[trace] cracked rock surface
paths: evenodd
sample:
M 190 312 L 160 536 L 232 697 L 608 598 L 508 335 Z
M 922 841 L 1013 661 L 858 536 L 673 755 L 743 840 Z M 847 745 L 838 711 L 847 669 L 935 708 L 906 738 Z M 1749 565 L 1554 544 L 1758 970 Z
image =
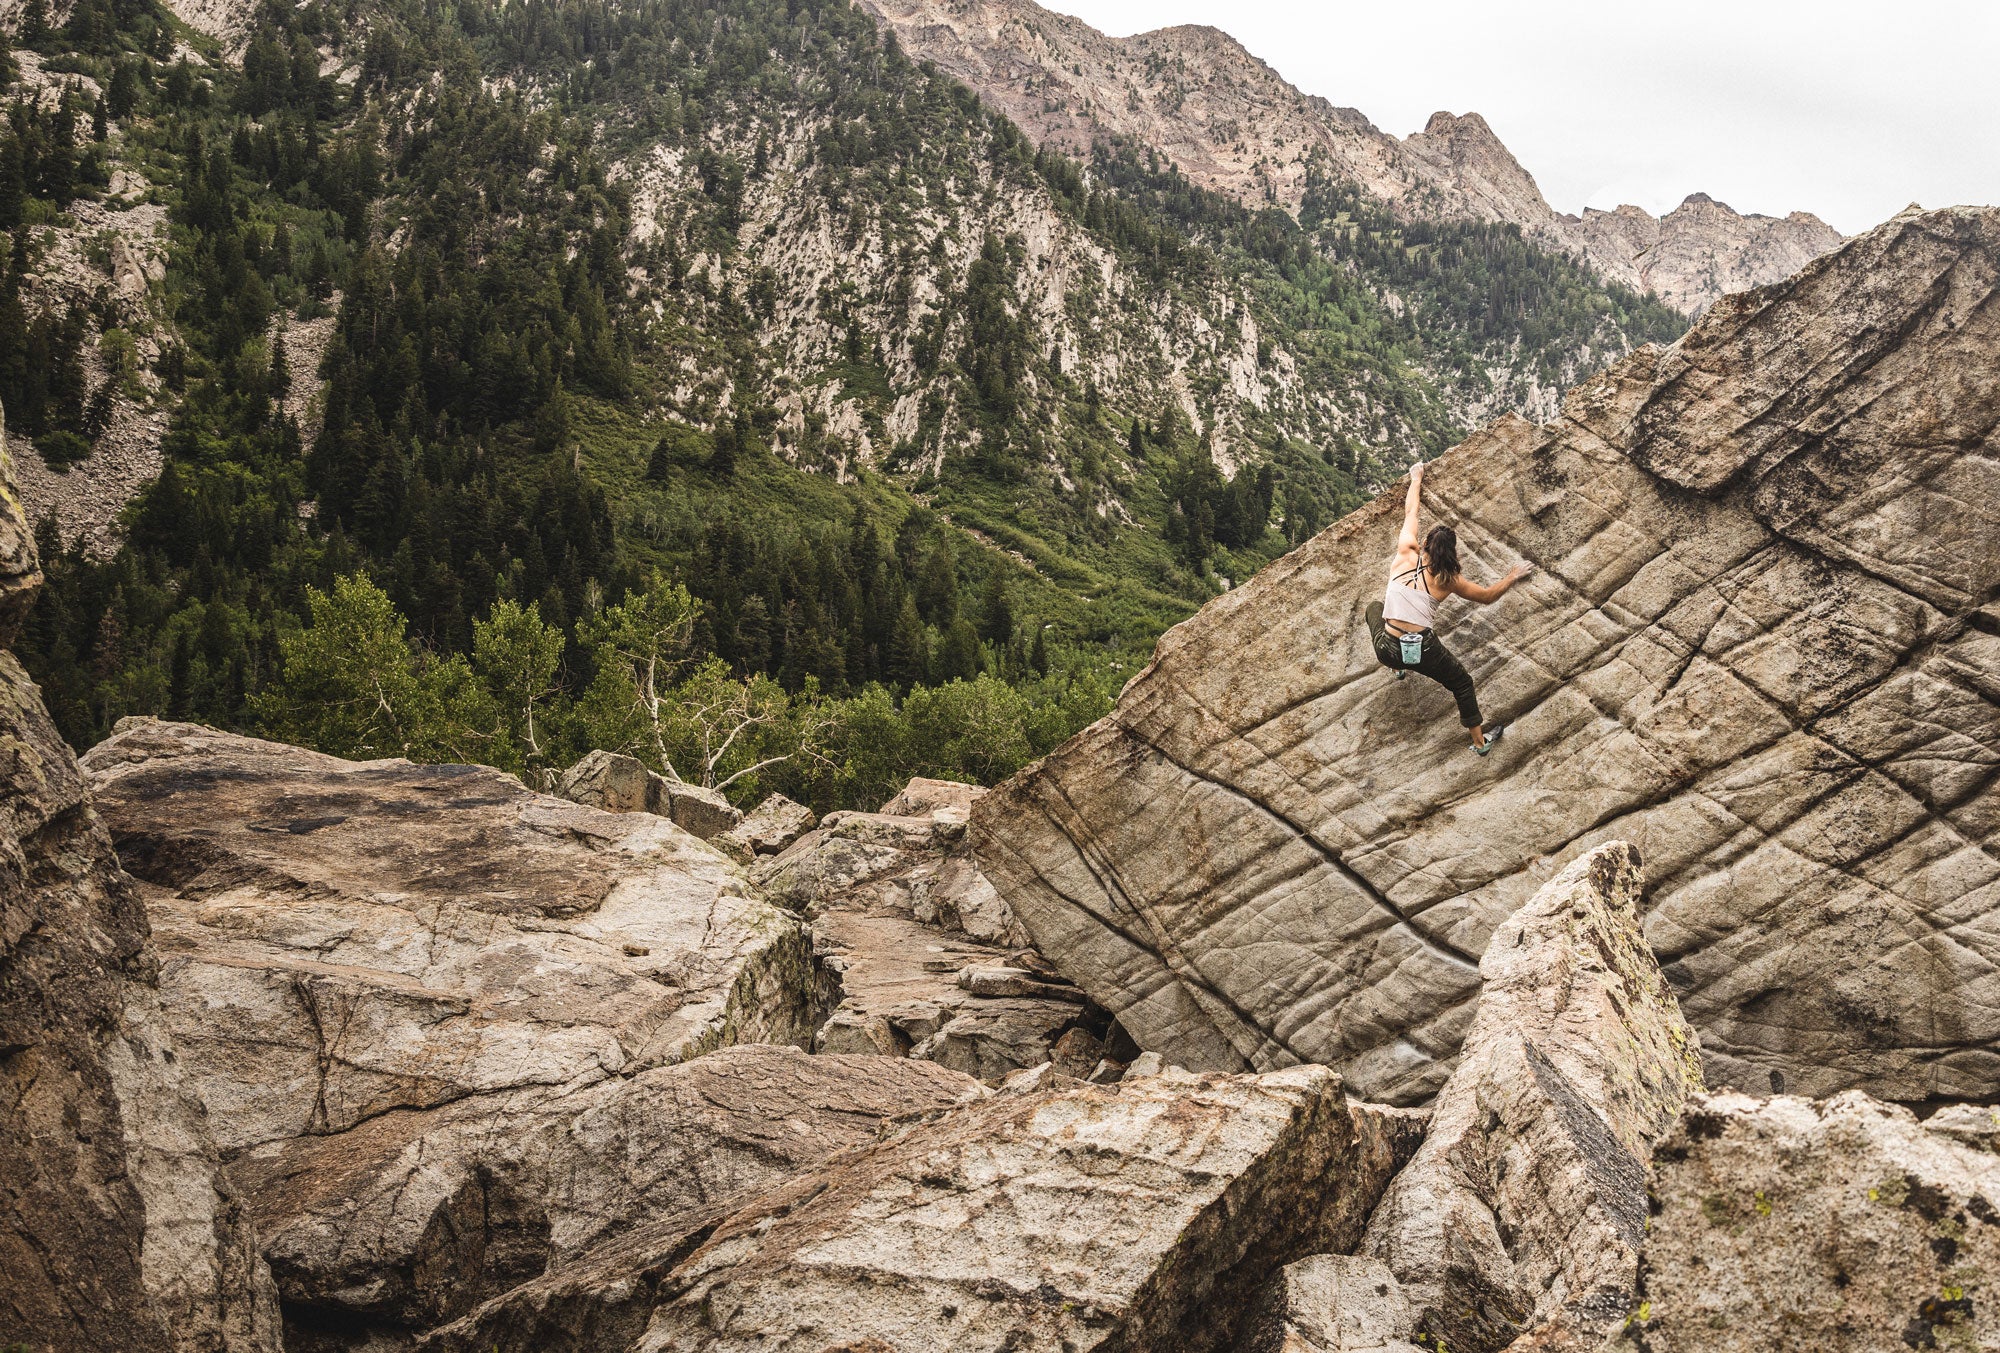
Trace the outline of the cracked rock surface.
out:
M 1660 1145 L 1655 1155 L 1652 1217 L 1641 1276 L 1641 1304 L 1631 1325 L 1608 1347 L 1618 1353 L 1742 1353 L 1779 1347 L 1854 1353 L 1910 1349 L 1988 1349 L 2000 1344 L 2000 1305 L 1992 1286 L 2000 1261 L 2000 1163 L 1991 1146 L 2000 1123 L 1991 1109 L 1957 1105 L 1920 1124 L 1910 1110 L 1851 1091 L 1817 1103 L 1786 1095 L 1760 1100 L 1732 1092 L 1694 1098 L 1680 1127 Z
M 1364 1251 L 1386 1261 L 1409 1298 L 1420 1337 L 1458 1353 L 1497 1353 L 1525 1331 L 1554 1323 L 1603 1339 L 1627 1317 L 1647 1221 L 1646 1168 L 1655 1142 L 1674 1125 L 1689 1094 L 1702 1086 L 1695 1040 L 1639 931 L 1636 907 L 1643 883 L 1636 851 L 1614 841 L 1571 863 L 1496 932 L 1481 963 L 1484 994 L 1456 1069 L 1433 1104 L 1428 1134 L 1369 1222 Z
M 739 872 L 721 855 L 654 814 L 605 812 L 526 791 L 515 778 L 485 767 L 350 761 L 192 725 L 135 719 L 84 756 L 93 794 L 127 869 L 142 881 L 162 961 L 161 994 L 175 1043 L 227 1149 L 343 1130 L 390 1110 L 430 1108 L 469 1096 L 529 1086 L 574 1087 L 675 1062 L 733 1042 L 806 1043 L 832 996 L 796 918 L 751 896 Z
M 1299 1068 L 1259 1076 L 1167 1075 L 1093 1087 L 1045 1074 L 1038 1089 L 996 1094 L 921 1121 L 695 1228 L 651 1233 L 616 1247 L 615 1262 L 581 1265 L 485 1308 L 428 1340 L 425 1353 L 734 1349 L 1152 1349 L 1224 1346 L 1248 1300 L 1274 1266 L 1311 1252 L 1351 1247 L 1396 1161 L 1344 1100 L 1337 1077 L 1323 1068 Z M 630 1313 L 629 1292 L 645 1290 L 644 1319 Z M 613 1322 L 598 1314 L 606 1301 L 620 1313 Z
M 1366 1097 L 1417 1103 L 1444 1084 L 1471 1022 L 1488 939 L 1564 862 L 1613 838 L 1639 847 L 1653 880 L 1643 927 L 1700 1038 L 1711 1084 L 1825 1095 L 1851 1086 L 1906 1100 L 2000 1096 L 2000 862 L 2000 381 L 2000 210 L 1907 212 L 1771 287 L 1723 299 L 1671 350 L 1644 350 L 1572 392 L 1552 425 L 1503 419 L 1444 456 L 1425 476 L 1425 520 L 1455 526 L 1469 574 L 1483 580 L 1527 560 L 1539 571 L 1497 607 L 1448 603 L 1440 619 L 1491 715 L 1514 726 L 1492 758 L 1470 756 L 1444 691 L 1424 680 L 1396 682 L 1372 658 L 1361 616 L 1381 594 L 1403 495 L 1394 489 L 1169 632 L 1109 716 L 974 806 L 978 859 L 1032 939 L 1145 1047 L 1187 1067 L 1228 1070 L 1326 1062 Z
M 810 1055 L 796 1048 L 746 1043 L 683 1063 L 574 1088 L 536 1086 L 461 1100 L 434 1110 L 391 1111 L 339 1134 L 302 1136 L 249 1149 L 232 1161 L 229 1174 L 246 1198 L 290 1316 L 293 1342 L 307 1342 L 324 1326 L 359 1328 L 383 1345 L 409 1339 L 639 1226 L 671 1227 L 742 1194 L 770 1187 L 838 1152 L 872 1143 L 891 1118 L 943 1109 L 986 1092 L 972 1079 L 928 1062 Z

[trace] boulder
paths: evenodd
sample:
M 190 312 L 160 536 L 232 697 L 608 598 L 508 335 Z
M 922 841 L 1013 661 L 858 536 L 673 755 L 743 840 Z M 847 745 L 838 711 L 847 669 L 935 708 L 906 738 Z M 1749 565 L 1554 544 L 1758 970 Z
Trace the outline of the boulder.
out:
M 705 841 L 724 836 L 741 824 L 744 815 L 717 790 L 655 776 L 652 786 L 655 797 L 649 803 L 650 810 L 668 818 L 693 835 Z
M 554 792 L 558 797 L 605 811 L 623 813 L 647 812 L 668 818 L 699 839 L 708 840 L 727 834 L 740 825 L 744 817 L 720 792 L 660 776 L 632 757 L 596 748 L 558 778 Z
M 1393 1273 L 1380 1259 L 1322 1253 L 1288 1264 L 1268 1283 L 1251 1314 L 1237 1353 L 1419 1353 L 1409 1339 L 1414 1324 L 1410 1305 Z
M 595 748 L 558 778 L 554 790 L 557 797 L 609 812 L 625 813 L 651 811 L 650 781 L 658 777 L 636 758 Z
M 1364 1251 L 1386 1261 L 1408 1294 L 1422 1339 L 1457 1353 L 1496 1353 L 1525 1331 L 1554 1321 L 1571 1325 L 1601 1342 L 1628 1314 L 1646 1222 L 1646 1168 L 1654 1143 L 1673 1126 L 1689 1093 L 1701 1087 L 1697 1043 L 1642 937 L 1636 911 L 1643 883 L 1635 850 L 1613 841 L 1572 862 L 1496 932 L 1481 963 L 1484 988 L 1457 1067 L 1436 1099 L 1426 1138 L 1370 1220 Z
M 1107 717 L 973 806 L 978 860 L 1039 947 L 1146 1047 L 1188 1067 L 1227 1070 L 1325 1062 L 1368 1097 L 1418 1103 L 1442 1086 L 1473 1017 L 1479 960 L 1495 930 L 1567 861 L 1609 839 L 1633 840 L 1653 867 L 1646 935 L 1701 1037 L 1712 1084 L 1823 1095 L 1854 1085 L 1893 1099 L 2000 1098 L 2000 878 L 1989 770 L 2000 758 L 2000 623 L 2000 350 L 2000 209 L 1907 212 L 1775 285 L 1722 300 L 1672 349 L 1645 348 L 1568 394 L 1563 419 L 1544 427 L 1504 418 L 1426 468 L 1424 521 L 1455 527 L 1469 575 L 1483 582 L 1526 560 L 1539 570 L 1496 607 L 1448 602 L 1441 619 L 1489 714 L 1514 728 L 1491 758 L 1473 757 L 1441 687 L 1390 678 L 1367 645 L 1363 609 L 1380 598 L 1405 496 L 1400 485 L 1169 631 Z
M 1778 1347 L 1852 1353 L 1916 1349 L 1982 1349 L 2000 1346 L 2000 1313 L 1990 1283 L 2000 1267 L 2000 1157 L 1965 1139 L 1965 1117 L 1992 1115 L 1984 1108 L 1920 1123 L 1908 1109 L 1850 1091 L 1818 1103 L 1784 1095 L 1761 1101 L 1735 1092 L 1694 1097 L 1680 1126 L 1656 1150 L 1652 1183 L 1653 1211 L 1643 1260 L 1641 1298 L 1629 1326 L 1611 1347 L 1622 1353 L 1746 1353 Z
M 134 719 L 83 759 L 126 868 L 141 879 L 162 959 L 161 994 L 172 1039 L 226 1150 L 347 1129 L 370 1117 L 530 1086 L 575 1086 L 673 1063 L 734 1042 L 809 1043 L 835 992 L 796 918 L 752 896 L 729 862 L 661 817 L 600 811 L 528 792 L 512 777 L 484 767 L 350 761 L 191 725 Z
M 1246 1303 L 1276 1268 L 1306 1254 L 1352 1247 L 1387 1177 L 1382 1160 L 1371 1158 L 1335 1075 L 1322 1068 L 1301 1068 L 1260 1076 L 1172 1076 L 1110 1086 L 1082 1086 L 1045 1072 L 1041 1087 L 994 1095 L 909 1126 L 877 1145 L 851 1153 L 722 1217 L 627 1238 L 602 1262 L 593 1255 L 432 1335 L 426 1353 L 598 1350 L 1115 1348 L 1132 1350 L 1228 1347 Z
M 38 690 L 11 653 L 0 653 L 0 1276 L 0 1338 L 29 1349 L 114 1349 L 136 1353 L 276 1353 L 280 1346 L 276 1292 L 256 1249 L 241 1202 L 222 1177 L 199 1103 L 187 1092 L 161 1017 L 145 911 L 89 801 L 85 778 L 50 720 Z M 41 575 L 0 437 L 0 642 L 10 642 Z
M 901 791 L 878 810 L 883 815 L 920 817 L 961 822 L 969 820 L 973 804 L 988 792 L 984 787 L 959 782 L 915 777 Z
M 811 809 L 779 793 L 768 796 L 723 837 L 750 856 L 774 855 L 780 853 L 814 828 L 818 819 Z
M 873 1143 L 885 1124 L 900 1116 L 937 1111 L 985 1093 L 972 1079 L 927 1062 L 809 1055 L 795 1048 L 752 1044 L 727 1048 L 688 1062 L 574 1088 L 545 1086 L 465 1099 L 431 1110 L 391 1111 L 333 1135 L 310 1135 L 250 1148 L 233 1160 L 229 1173 L 251 1205 L 256 1227 L 298 1331 L 333 1325 L 390 1343 L 451 1319 L 637 1227 L 700 1214 L 718 1200 L 770 1187 L 840 1151 Z

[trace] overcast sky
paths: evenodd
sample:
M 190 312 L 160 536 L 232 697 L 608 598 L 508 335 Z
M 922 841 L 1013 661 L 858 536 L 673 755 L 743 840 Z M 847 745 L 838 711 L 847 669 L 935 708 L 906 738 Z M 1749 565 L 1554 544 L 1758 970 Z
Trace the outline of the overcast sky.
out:
M 1559 211 L 1634 202 L 1658 214 L 1700 190 L 1744 212 L 1812 211 L 1847 234 L 1868 228 L 1915 201 L 1927 206 L 2000 202 L 2000 0 L 1830 0 L 1817 4 L 1756 0 L 1683 0 L 1670 6 L 1519 0 L 1041 0 L 1117 36 L 1180 23 L 1207 23 L 1224 29 L 1304 91 L 1359 109 L 1386 132 L 1407 136 L 1437 110 L 1482 113 Z

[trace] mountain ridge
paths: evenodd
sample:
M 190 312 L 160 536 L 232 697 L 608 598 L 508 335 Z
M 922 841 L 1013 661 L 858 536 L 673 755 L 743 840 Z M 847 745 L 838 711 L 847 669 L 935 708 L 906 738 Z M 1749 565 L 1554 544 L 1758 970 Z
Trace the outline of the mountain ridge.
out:
M 1357 111 L 1302 92 L 1221 28 L 1183 24 L 1118 39 L 1027 0 L 858 0 L 913 53 L 968 84 L 1034 136 L 1080 153 L 1094 137 L 1129 138 L 1153 147 L 1201 186 L 1298 212 L 1316 168 L 1348 179 L 1404 216 L 1438 216 L 1514 224 L 1535 239 L 1581 259 L 1610 281 L 1655 294 L 1684 314 L 1697 315 L 1722 294 L 1778 280 L 1841 242 L 1840 233 L 1805 211 L 1778 217 L 1739 214 L 1699 192 L 1662 218 L 1626 204 L 1611 212 L 1558 213 L 1480 114 L 1434 113 L 1423 130 L 1398 140 Z M 1715 209 L 1682 214 L 1697 198 Z

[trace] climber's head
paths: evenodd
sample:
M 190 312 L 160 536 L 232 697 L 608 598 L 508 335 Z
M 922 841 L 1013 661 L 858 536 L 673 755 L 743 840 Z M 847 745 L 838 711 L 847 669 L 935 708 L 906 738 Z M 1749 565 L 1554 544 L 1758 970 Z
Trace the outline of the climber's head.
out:
M 1430 573 L 1441 583 L 1449 583 L 1460 575 L 1460 567 L 1457 550 L 1458 543 L 1455 531 L 1448 526 L 1438 525 L 1431 529 L 1424 540 L 1423 549 L 1424 561 Z

